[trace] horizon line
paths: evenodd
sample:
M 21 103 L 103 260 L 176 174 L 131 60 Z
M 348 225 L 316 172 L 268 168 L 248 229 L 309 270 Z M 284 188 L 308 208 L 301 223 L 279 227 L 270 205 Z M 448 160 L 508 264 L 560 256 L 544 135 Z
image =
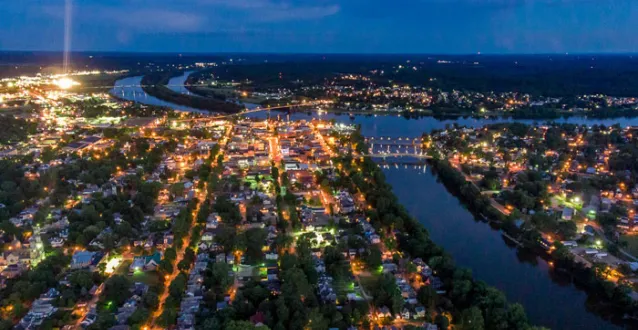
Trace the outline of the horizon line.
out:
M 88 53 L 111 54 L 144 54 L 185 55 L 227 55 L 231 54 L 246 55 L 360 55 L 375 56 L 373 55 L 397 56 L 406 55 L 419 56 L 500 56 L 555 56 L 602 55 L 610 56 L 611 55 L 638 55 L 638 52 L 561 52 L 542 52 L 534 53 L 530 52 L 510 53 L 485 52 L 467 53 L 454 53 L 434 52 L 430 53 L 424 52 L 420 53 L 414 52 L 408 52 L 404 53 L 396 52 L 392 53 L 388 52 L 363 52 L 359 53 L 353 52 L 288 52 L 250 51 L 201 51 L 197 52 L 191 51 L 184 52 L 174 51 L 132 51 L 128 50 L 124 51 L 112 50 L 73 50 L 69 53 Z M 0 53 L 38 53 L 63 54 L 65 50 L 12 50 L 14 49 L 4 50 L 0 49 Z

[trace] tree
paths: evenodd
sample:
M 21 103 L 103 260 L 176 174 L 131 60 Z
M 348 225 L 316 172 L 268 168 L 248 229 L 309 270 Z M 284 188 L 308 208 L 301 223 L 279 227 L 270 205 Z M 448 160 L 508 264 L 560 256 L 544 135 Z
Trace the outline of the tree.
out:
M 93 281 L 91 273 L 85 270 L 79 270 L 70 274 L 68 279 L 72 286 L 73 286 L 77 289 L 84 289 L 89 290 L 93 285 Z
M 286 296 L 294 295 L 296 293 L 302 296 L 309 296 L 312 292 L 312 287 L 308 281 L 308 279 L 305 274 L 301 269 L 297 268 L 293 268 L 288 270 L 283 273 L 283 280 L 282 293 Z
M 147 320 L 150 314 L 147 308 L 139 308 L 135 310 L 135 311 L 129 318 L 126 322 L 130 325 L 135 325 L 140 324 L 146 320 Z
M 472 307 L 462 311 L 461 316 L 461 320 L 459 325 L 462 330 L 484 330 L 484 321 L 481 310 L 476 307 Z
M 446 316 L 442 314 L 438 314 L 435 318 L 434 322 L 438 327 L 440 329 L 444 330 L 448 329 L 449 325 L 449 320 Z
M 186 289 L 187 285 L 187 277 L 184 273 L 180 273 L 171 283 L 169 287 L 169 294 L 173 297 L 177 298 L 181 297 Z
M 423 285 L 425 286 L 421 286 L 417 292 L 417 299 L 422 305 L 431 310 L 435 308 L 437 302 L 438 296 L 435 289 L 428 285 Z
M 515 303 L 508 306 L 507 317 L 508 323 L 510 329 L 524 329 L 527 327 L 528 323 L 527 317 L 525 313 L 524 309 L 522 305 L 518 303 Z
M 320 313 L 319 309 L 316 308 L 311 310 L 308 316 L 308 322 L 306 327 L 304 328 L 308 329 L 317 330 L 321 330 L 329 328 L 329 320 L 325 319 L 321 312 Z
M 279 178 L 279 170 L 276 166 L 272 166 L 271 169 L 271 173 L 272 177 L 275 182 L 278 182 Z
M 177 255 L 176 251 L 174 247 L 168 247 L 164 252 L 164 258 L 170 260 L 168 261 L 173 261 L 176 259 Z
M 365 260 L 367 265 L 369 269 L 373 270 L 377 270 L 382 264 L 382 253 L 378 246 L 374 245 L 372 246 L 371 246 L 368 254 Z
M 261 260 L 263 255 L 262 247 L 267 237 L 267 233 L 265 229 L 259 228 L 251 228 L 242 233 L 245 237 L 246 247 L 246 256 L 253 262 L 257 262 Z
M 159 298 L 156 292 L 148 291 L 149 292 L 145 293 L 143 297 L 142 297 L 144 305 L 149 309 L 154 310 L 159 306 Z
M 264 325 L 256 327 L 252 322 L 248 321 L 238 320 L 231 320 L 226 324 L 224 328 L 228 330 L 256 330 L 254 329 L 262 330 L 266 330 L 269 328 L 268 327 Z
M 184 184 L 183 182 L 177 182 L 179 183 L 175 183 L 170 187 L 170 191 L 173 196 L 183 196 L 184 194 L 185 189 Z
M 230 286 L 233 282 L 233 278 L 229 276 L 229 272 L 231 269 L 229 265 L 225 263 L 214 263 L 212 266 L 212 275 L 211 277 L 212 285 L 218 287 L 225 292 Z
M 276 237 L 274 243 L 278 250 L 286 249 L 290 247 L 294 241 L 293 237 L 284 233 L 279 233 Z
M 130 295 L 129 291 L 131 284 L 127 277 L 120 275 L 113 275 L 105 282 L 104 287 L 104 291 L 102 295 L 107 302 L 111 302 L 117 306 L 122 304 Z
M 161 273 L 166 274 L 170 274 L 172 273 L 174 269 L 172 264 L 171 261 L 170 261 L 165 258 L 161 260 L 158 266 L 158 269 Z
M 176 323 L 177 315 L 177 311 L 173 308 L 165 308 L 158 320 L 158 324 L 166 328 L 167 328 Z
M 115 325 L 116 323 L 115 314 L 107 311 L 103 312 L 98 315 L 97 320 L 91 327 L 91 328 L 100 329 L 108 329 Z

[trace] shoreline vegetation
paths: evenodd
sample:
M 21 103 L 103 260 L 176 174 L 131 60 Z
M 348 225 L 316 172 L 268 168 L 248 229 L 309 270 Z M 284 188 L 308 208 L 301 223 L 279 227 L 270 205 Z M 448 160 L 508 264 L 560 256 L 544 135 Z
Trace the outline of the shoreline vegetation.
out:
M 171 78 L 183 73 L 175 71 L 173 72 L 156 72 L 144 75 L 141 81 L 143 90 L 150 95 L 162 100 L 185 106 L 214 112 L 232 114 L 240 112 L 243 108 L 237 104 L 204 97 L 189 95 L 178 93 L 173 91 L 166 86 Z
M 433 168 L 433 172 L 450 193 L 459 199 L 474 214 L 475 218 L 481 218 L 489 222 L 492 228 L 501 230 L 503 235 L 508 238 L 520 248 L 530 252 L 537 256 L 549 261 L 553 268 L 567 276 L 576 287 L 586 292 L 588 296 L 588 302 L 592 302 L 590 309 L 605 319 L 619 325 L 629 325 L 635 327 L 638 323 L 638 307 L 629 295 L 631 289 L 622 285 L 617 285 L 604 279 L 602 271 L 594 267 L 589 268 L 573 259 L 567 248 L 560 243 L 556 243 L 555 249 L 551 254 L 541 247 L 540 242 L 541 236 L 538 231 L 521 231 L 514 224 L 513 220 L 503 215 L 490 205 L 489 198 L 481 194 L 477 188 L 465 179 L 463 175 L 446 160 L 434 158 L 430 160 Z
M 415 218 L 410 215 L 393 192 L 378 164 L 368 157 L 357 157 L 350 154 L 335 159 L 337 165 L 345 175 L 352 191 L 357 191 L 361 193 L 370 207 L 366 214 L 373 226 L 382 237 L 387 246 L 396 246 L 398 251 L 413 259 L 420 258 L 433 269 L 434 273 L 443 279 L 445 292 L 441 295 L 428 293 L 428 285 L 419 290 L 418 296 L 432 296 L 424 302 L 430 310 L 439 307 L 450 311 L 455 324 L 463 329 L 546 329 L 530 325 L 522 305 L 508 302 L 503 292 L 480 281 L 474 279 L 470 270 L 456 266 L 451 256 L 430 239 L 427 229 Z M 365 143 L 361 134 L 356 133 L 351 136 L 351 142 L 361 154 L 365 154 Z

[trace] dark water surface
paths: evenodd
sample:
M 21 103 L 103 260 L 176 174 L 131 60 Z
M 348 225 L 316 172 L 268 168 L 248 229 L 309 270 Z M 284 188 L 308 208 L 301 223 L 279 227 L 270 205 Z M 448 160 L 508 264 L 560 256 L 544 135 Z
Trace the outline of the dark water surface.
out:
M 412 216 L 416 217 L 428 230 L 432 239 L 452 255 L 457 265 L 471 269 L 474 277 L 500 289 L 505 293 L 509 301 L 521 303 L 525 308 L 529 319 L 533 324 L 558 329 L 616 329 L 620 328 L 588 310 L 586 302 L 587 296 L 585 292 L 578 289 L 566 279 L 555 273 L 544 259 L 520 251 L 503 237 L 499 231 L 491 228 L 488 224 L 476 221 L 471 213 L 452 195 L 445 188 L 428 169 L 426 170 L 409 168 L 399 165 L 398 169 L 393 166 L 384 169 L 387 180 L 393 187 L 394 192 Z

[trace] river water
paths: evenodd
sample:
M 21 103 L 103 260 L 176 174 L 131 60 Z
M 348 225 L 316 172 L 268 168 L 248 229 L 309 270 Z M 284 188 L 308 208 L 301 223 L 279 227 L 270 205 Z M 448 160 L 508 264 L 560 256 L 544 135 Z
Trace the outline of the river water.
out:
M 620 329 L 588 309 L 587 295 L 557 273 L 542 259 L 519 250 L 506 241 L 499 231 L 484 223 L 476 221 L 473 215 L 453 196 L 444 187 L 429 170 L 400 165 L 396 168 L 392 166 L 383 169 L 388 181 L 401 202 L 428 230 L 433 240 L 451 254 L 459 266 L 470 268 L 476 278 L 502 290 L 511 302 L 518 302 L 524 306 L 530 321 L 534 324 L 557 329 Z M 371 137 L 417 137 L 426 132 L 444 128 L 455 123 L 463 126 L 478 127 L 491 123 L 516 121 L 530 124 L 546 122 L 530 120 L 458 118 L 454 120 L 441 120 L 430 117 L 410 119 L 394 115 L 357 115 L 353 117 L 329 113 L 321 115 L 316 114 L 296 113 L 289 115 L 277 112 L 252 113 L 251 117 L 264 118 L 270 115 L 292 120 L 320 118 L 361 125 L 363 135 Z M 140 84 L 141 77 L 132 77 L 117 81 L 112 93 L 124 99 L 155 105 L 172 106 L 167 102 L 146 95 L 140 87 L 127 87 Z M 618 123 L 624 126 L 638 126 L 638 118 L 622 118 L 598 120 L 575 117 L 554 121 L 559 122 L 591 125 L 596 124 L 612 125 Z M 187 107 L 173 105 L 174 109 L 188 111 Z
M 167 87 L 172 90 L 178 93 L 189 95 L 193 94 L 184 86 L 185 82 L 188 77 L 193 71 L 187 71 L 182 74 L 184 75 L 174 77 L 169 80 Z
M 174 110 L 202 113 L 208 113 L 208 111 L 198 109 L 186 106 L 179 105 L 159 99 L 146 93 L 141 86 L 142 76 L 134 76 L 115 81 L 114 88 L 109 92 L 113 95 L 119 98 L 144 104 L 151 105 L 169 107 L 176 109 Z

